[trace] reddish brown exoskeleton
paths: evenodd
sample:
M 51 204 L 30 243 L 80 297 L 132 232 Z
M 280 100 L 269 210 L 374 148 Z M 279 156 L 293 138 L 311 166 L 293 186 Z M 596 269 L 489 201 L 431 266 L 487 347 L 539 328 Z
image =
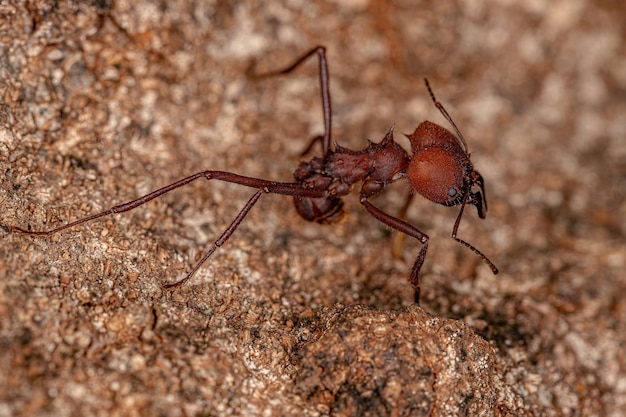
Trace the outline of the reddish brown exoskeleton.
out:
M 164 286 L 169 289 L 187 282 L 208 258 L 227 241 L 263 194 L 280 194 L 294 197 L 296 210 L 304 219 L 324 224 L 334 223 L 342 218 L 344 213 L 341 197 L 347 195 L 356 183 L 361 182 L 360 202 L 370 214 L 381 222 L 421 242 L 422 247 L 414 263 L 409 279 L 415 290 L 415 302 L 420 300 L 419 272 L 423 264 L 428 248 L 428 236 L 412 225 L 377 208 L 369 201 L 388 185 L 400 179 L 407 178 L 413 190 L 431 201 L 448 206 L 461 205 L 460 210 L 452 230 L 452 238 L 471 249 L 487 263 L 495 275 L 498 269 L 482 252 L 456 236 L 464 208 L 468 204 L 476 206 L 480 218 L 484 218 L 487 207 L 482 176 L 472 167 L 465 140 L 445 109 L 436 99 L 427 81 L 426 85 L 433 101 L 455 130 L 456 136 L 440 126 L 427 121 L 420 124 L 409 137 L 413 155 L 411 159 L 403 148 L 394 141 L 392 128 L 388 131 L 380 143 L 369 143 L 368 147 L 359 151 L 353 151 L 337 145 L 331 146 L 331 106 L 325 48 L 320 46 L 306 53 L 287 68 L 274 72 L 253 76 L 258 78 L 286 74 L 292 71 L 309 58 L 316 55 L 318 59 L 325 130 L 323 135 L 315 138 L 311 143 L 321 141 L 323 155 L 301 163 L 294 172 L 295 182 L 277 182 L 220 171 L 203 171 L 180 180 L 132 201 L 118 205 L 99 213 L 91 215 L 48 231 L 31 231 L 16 227 L 9 227 L 10 231 L 39 236 L 51 235 L 80 224 L 113 214 L 129 211 L 153 199 L 201 178 L 239 184 L 256 190 L 240 212 L 204 256 L 182 280 Z

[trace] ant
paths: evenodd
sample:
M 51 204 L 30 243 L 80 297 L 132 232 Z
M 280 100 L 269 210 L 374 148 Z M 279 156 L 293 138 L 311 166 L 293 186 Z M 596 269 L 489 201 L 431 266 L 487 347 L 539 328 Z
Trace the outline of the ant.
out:
M 313 55 L 318 57 L 324 125 L 324 134 L 314 138 L 302 155 L 309 152 L 316 142 L 321 142 L 322 156 L 300 163 L 294 173 L 295 182 L 277 182 L 239 175 L 231 172 L 208 170 L 196 173 L 136 199 L 47 231 L 33 231 L 11 226 L 9 231 L 38 236 L 47 236 L 110 215 L 130 211 L 162 195 L 186 185 L 198 179 L 215 180 L 242 185 L 256 190 L 232 222 L 215 241 L 210 249 L 183 279 L 163 286 L 168 289 L 178 287 L 188 281 L 213 253 L 229 239 L 263 194 L 280 194 L 294 197 L 295 209 L 304 219 L 322 224 L 336 223 L 345 215 L 341 198 L 348 194 L 357 182 L 361 182 L 360 203 L 374 218 L 400 232 L 418 240 L 422 245 L 408 278 L 414 289 L 414 299 L 417 304 L 420 296 L 419 273 L 427 253 L 429 237 L 414 226 L 377 208 L 370 201 L 388 185 L 403 178 L 407 178 L 413 191 L 432 201 L 447 206 L 461 206 L 450 236 L 474 252 L 484 260 L 494 274 L 498 273 L 497 267 L 479 250 L 456 235 L 466 205 L 476 205 L 479 218 L 484 219 L 487 206 L 483 177 L 473 168 L 465 139 L 442 104 L 436 99 L 427 79 L 424 80 L 433 102 L 454 129 L 456 136 L 442 127 L 429 121 L 422 122 L 408 138 L 412 149 L 412 157 L 394 141 L 392 126 L 380 143 L 369 142 L 368 148 L 355 152 L 331 142 L 331 104 L 329 88 L 329 77 L 325 47 L 319 46 L 307 52 L 286 68 L 262 74 L 249 73 L 254 79 L 290 73 Z

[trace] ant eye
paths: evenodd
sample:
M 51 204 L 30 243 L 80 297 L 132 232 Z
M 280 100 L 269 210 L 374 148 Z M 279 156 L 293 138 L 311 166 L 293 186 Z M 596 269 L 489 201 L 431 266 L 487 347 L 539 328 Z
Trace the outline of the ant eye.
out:
M 448 195 L 451 197 L 455 197 L 457 195 L 457 191 L 456 188 L 450 188 L 448 192 Z

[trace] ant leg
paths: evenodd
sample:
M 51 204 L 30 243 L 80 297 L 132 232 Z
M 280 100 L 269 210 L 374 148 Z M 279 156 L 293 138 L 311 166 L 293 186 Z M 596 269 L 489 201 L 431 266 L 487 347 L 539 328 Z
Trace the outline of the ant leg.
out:
M 287 183 L 275 182 L 251 177 L 247 177 L 228 172 L 220 171 L 203 171 L 182 179 L 136 199 L 113 207 L 102 212 L 87 216 L 62 226 L 46 231 L 32 231 L 13 226 L 8 226 L 10 232 L 15 232 L 37 236 L 48 236 L 87 222 L 89 222 L 109 215 L 123 213 L 134 209 L 158 197 L 192 182 L 200 178 L 204 178 L 208 180 L 213 179 L 226 182 L 238 184 L 258 189 L 266 189 L 271 193 L 293 196 L 298 196 L 316 198 L 324 197 L 324 191 L 303 188 L 302 184 L 296 183 Z
M 9 231 L 38 236 L 45 236 L 54 234 L 78 225 L 110 215 L 129 211 L 142 205 L 160 196 L 190 183 L 200 178 L 222 181 L 246 186 L 257 189 L 256 192 L 227 228 L 214 243 L 212 247 L 186 277 L 175 283 L 166 285 L 165 288 L 171 288 L 179 286 L 191 278 L 206 260 L 221 246 L 227 241 L 244 219 L 263 193 L 269 193 L 310 198 L 320 198 L 325 197 L 325 191 L 307 188 L 302 183 L 289 183 L 275 182 L 252 177 L 247 177 L 224 171 L 203 171 L 182 179 L 136 199 L 113 207 L 109 209 L 77 220 L 62 226 L 46 231 L 31 231 L 9 225 Z
M 392 255 L 394 259 L 404 260 L 403 253 L 403 248 L 404 240 L 406 235 L 403 233 L 397 233 L 393 240 L 392 251 Z M 405 202 L 398 212 L 396 217 L 402 220 L 407 220 L 407 215 L 408 209 L 415 195 L 415 192 L 410 191 L 407 196 Z
M 416 304 L 419 304 L 420 289 L 419 280 L 419 272 L 425 259 L 428 247 L 428 236 L 412 225 L 398 218 L 388 214 L 376 207 L 366 199 L 368 198 L 362 196 L 360 202 L 373 217 L 385 224 L 407 235 L 415 238 L 421 242 L 423 246 L 418 255 L 415 262 L 410 275 L 409 280 L 415 289 L 414 298 Z
M 318 55 L 319 69 L 319 75 L 321 91 L 322 105 L 324 120 L 324 134 L 321 138 L 324 158 L 326 157 L 330 149 L 331 137 L 331 102 L 329 88 L 329 76 L 326 55 L 326 49 L 322 46 L 317 46 L 300 57 L 292 64 L 285 68 L 265 73 L 256 74 L 252 68 L 247 71 L 250 78 L 257 79 L 274 76 L 287 74 L 291 72 L 299 66 L 310 57 L 314 55 Z M 310 150 L 311 144 L 304 153 L 306 153 Z M 315 138 L 313 143 L 320 139 Z
M 270 191 L 267 189 L 259 189 L 246 204 L 236 217 L 227 228 L 214 243 L 212 247 L 184 278 L 174 283 L 164 285 L 163 288 L 174 288 L 182 285 L 191 278 L 210 256 L 229 239 L 258 200 L 263 193 L 267 193 Z
M 115 206 L 109 209 L 80 219 L 62 226 L 46 231 L 32 231 L 13 226 L 9 226 L 10 232 L 17 232 L 30 235 L 43 236 L 51 235 L 84 223 L 88 222 L 110 215 L 129 211 L 146 203 L 153 199 L 185 185 L 195 180 L 204 176 L 204 171 L 185 178 L 131 201 Z
M 425 259 L 428 247 L 428 242 L 426 242 L 420 251 L 412 269 L 411 273 L 409 277 L 409 282 L 413 285 L 414 289 L 414 302 L 419 305 L 420 293 L 419 276 L 419 272 L 422 266 Z
M 299 155 L 300 158 L 304 157 L 311 152 L 311 151 L 316 143 L 319 142 L 323 144 L 324 136 L 320 135 L 318 135 L 311 139 L 311 140 L 308 145 Z

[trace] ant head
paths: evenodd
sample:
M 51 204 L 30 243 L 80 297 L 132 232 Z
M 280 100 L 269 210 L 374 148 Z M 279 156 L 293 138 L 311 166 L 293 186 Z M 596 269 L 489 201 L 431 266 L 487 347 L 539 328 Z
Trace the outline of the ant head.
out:
M 483 177 L 472 167 L 466 143 L 462 135 L 441 103 L 436 100 L 426 79 L 426 84 L 434 103 L 453 127 L 457 136 L 440 126 L 428 121 L 421 123 L 411 135 L 407 136 L 411 143 L 413 156 L 407 169 L 406 174 L 413 189 L 426 198 L 434 202 L 448 206 L 471 204 L 476 206 L 480 218 L 484 218 L 487 207 L 485 196 Z M 480 190 L 472 193 L 473 186 L 478 186 Z
M 468 156 L 459 145 L 457 139 L 447 130 L 433 123 L 427 121 L 420 124 L 416 129 L 413 134 L 408 137 L 411 142 L 413 156 L 407 169 L 407 176 L 414 190 L 431 201 L 448 206 L 461 204 L 468 190 L 468 167 L 471 171 L 471 164 Z

